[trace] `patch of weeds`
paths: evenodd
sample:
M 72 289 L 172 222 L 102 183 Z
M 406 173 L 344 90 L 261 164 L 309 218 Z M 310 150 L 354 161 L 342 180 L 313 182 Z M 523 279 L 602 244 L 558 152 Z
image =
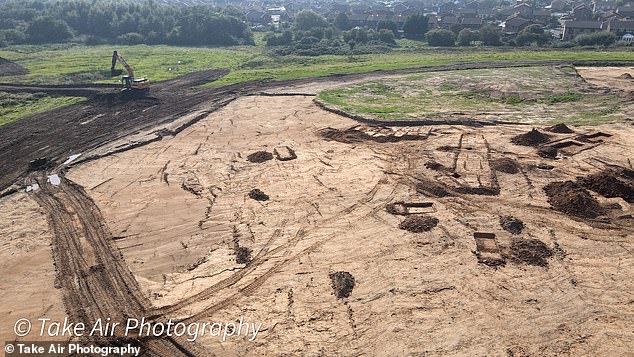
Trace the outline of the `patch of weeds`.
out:
M 548 104 L 554 104 L 561 103 L 576 102 L 582 99 L 583 95 L 577 92 L 570 91 L 565 93 L 557 94 L 550 95 L 543 98 L 543 101 Z

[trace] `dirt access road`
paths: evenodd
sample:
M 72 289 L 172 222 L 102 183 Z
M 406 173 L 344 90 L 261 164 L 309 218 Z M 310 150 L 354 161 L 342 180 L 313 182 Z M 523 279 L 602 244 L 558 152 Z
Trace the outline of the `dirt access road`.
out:
M 576 133 L 552 134 L 553 145 L 574 141 L 578 135 L 590 134 L 587 142 L 561 147 L 562 158 L 555 160 L 539 157 L 536 148 L 511 144 L 511 138 L 530 129 L 514 125 L 478 127 L 447 125 L 393 128 L 368 127 L 315 106 L 310 95 L 262 96 L 253 95 L 236 98 L 215 112 L 195 114 L 202 116 L 175 134 L 130 149 L 127 135 L 93 152 L 96 158 L 69 168 L 57 187 L 36 176 L 41 188 L 33 193 L 16 193 L 0 200 L 0 223 L 8 240 L 1 247 L 3 269 L 10 278 L 25 271 L 23 262 L 36 257 L 39 263 L 47 259 L 38 242 L 51 240 L 58 283 L 46 272 L 5 283 L 1 305 L 9 311 L 0 321 L 2 333 L 16 316 L 64 315 L 88 320 L 101 315 L 90 308 L 103 303 L 104 313 L 119 316 L 124 311 L 156 318 L 173 317 L 187 321 L 234 321 L 240 317 L 265 324 L 257 340 L 201 338 L 195 346 L 170 342 L 156 351 L 205 349 L 204 354 L 241 355 L 351 354 L 412 355 L 628 355 L 634 346 L 634 337 L 628 326 L 634 315 L 632 298 L 634 271 L 632 206 L 626 199 L 591 194 L 607 210 L 603 218 L 584 219 L 553 210 L 542 188 L 553 181 L 572 180 L 615 166 L 631 169 L 633 126 L 622 124 L 574 129 Z M 414 212 L 439 220 L 430 231 L 414 233 L 399 228 L 410 215 L 391 214 L 385 207 L 401 202 Z M 338 299 L 331 288 L 330 273 L 348 271 L 356 281 L 349 296 Z M 271 153 L 289 146 L 298 156 L 292 160 L 249 161 L 250 155 L 261 150 Z M 542 256 L 516 254 L 517 242 L 540 240 L 548 249 Z M 303 82 L 277 90 L 288 92 L 310 91 L 341 83 L 318 80 L 313 84 Z M 499 226 L 502 214 L 521 218 L 524 228 L 520 234 L 512 234 Z M 13 296 L 33 297 L 46 293 L 48 309 L 26 308 Z M 117 307 L 99 290 L 109 287 L 129 303 Z M 498 171 L 498 159 L 513 159 L 518 170 Z M 490 266 L 481 258 L 486 252 L 504 260 L 502 266 Z M 248 194 L 256 187 L 270 198 L 257 202 Z M 486 246 L 473 233 L 494 234 Z M 81 280 L 78 287 L 68 283 L 73 275 Z M 74 310 L 81 306 L 90 311 L 88 316 Z

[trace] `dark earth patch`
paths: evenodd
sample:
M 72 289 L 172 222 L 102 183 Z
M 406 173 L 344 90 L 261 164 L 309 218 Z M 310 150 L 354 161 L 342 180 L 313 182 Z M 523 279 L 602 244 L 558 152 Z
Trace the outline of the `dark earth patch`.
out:
M 532 129 L 530 132 L 523 134 L 518 135 L 512 138 L 511 142 L 517 145 L 528 146 L 537 146 L 550 140 L 550 136 L 546 134 L 540 132 L 536 129 Z
M 548 201 L 554 209 L 570 215 L 582 218 L 595 218 L 605 213 L 603 208 L 599 204 L 597 200 L 591 196 L 589 192 L 578 184 L 571 181 L 553 182 L 544 187 L 544 191 L 548 197 Z
M 520 170 L 519 164 L 514 160 L 510 158 L 501 158 L 492 161 L 491 166 L 494 170 L 505 173 L 512 174 L 517 174 Z
M 434 228 L 438 224 L 439 220 L 434 217 L 422 215 L 413 215 L 406 218 L 400 223 L 399 228 L 410 232 L 419 233 L 429 231 Z
M 512 241 L 510 248 L 511 258 L 514 262 L 537 266 L 546 267 L 548 263 L 547 259 L 553 255 L 553 252 L 546 244 L 539 240 L 535 239 L 516 239 Z
M 247 160 L 250 162 L 256 163 L 260 163 L 271 160 L 273 159 L 273 155 L 269 152 L 265 151 L 257 151 L 247 156 Z
M 265 201 L 269 200 L 269 196 L 262 191 L 258 189 L 254 189 L 250 191 L 248 195 L 251 199 L 253 199 L 257 201 Z
M 503 216 L 501 217 L 500 218 L 500 224 L 504 230 L 505 230 L 515 235 L 519 234 L 523 231 L 524 227 L 524 226 L 523 222 L 519 219 L 512 216 Z
M 341 271 L 329 273 L 329 277 L 331 280 L 331 285 L 334 291 L 335 296 L 340 299 L 346 298 L 350 296 L 355 286 L 355 279 L 349 272 Z

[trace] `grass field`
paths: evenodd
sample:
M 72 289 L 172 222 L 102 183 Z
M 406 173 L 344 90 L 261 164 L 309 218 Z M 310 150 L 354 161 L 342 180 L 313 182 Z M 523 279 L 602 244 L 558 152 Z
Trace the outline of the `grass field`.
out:
M 0 82 L 43 84 L 94 83 L 118 83 L 119 77 L 112 78 L 109 71 L 112 52 L 116 48 L 135 69 L 135 74 L 156 81 L 164 80 L 194 71 L 217 68 L 227 68 L 231 70 L 230 74 L 208 85 L 215 86 L 260 79 L 288 79 L 346 73 L 360 73 L 383 69 L 395 69 L 460 62 L 497 60 L 502 61 L 556 59 L 582 59 L 619 60 L 632 58 L 632 50 L 599 51 L 541 50 L 518 50 L 491 48 L 460 48 L 446 49 L 430 48 L 403 39 L 401 47 L 389 53 L 382 54 L 357 55 L 352 58 L 345 56 L 324 56 L 312 57 L 290 56 L 276 56 L 267 51 L 258 36 L 257 46 L 243 46 L 218 48 L 158 46 L 110 46 L 58 45 L 36 46 L 14 46 L 0 50 L 0 57 L 13 60 L 32 72 L 26 76 L 0 77 Z M 38 101 L 29 104 L 29 110 L 24 110 L 21 116 L 19 108 L 13 108 L 14 120 L 47 107 Z
M 613 94 L 601 93 L 590 93 L 587 85 L 576 73 L 572 67 L 529 67 L 420 73 L 399 78 L 374 81 L 322 92 L 318 97 L 321 101 L 351 113 L 375 119 L 390 120 L 438 119 L 453 115 L 482 119 L 545 124 L 564 122 L 570 124 L 596 124 L 623 120 L 631 115 L 634 109 L 632 103 Z

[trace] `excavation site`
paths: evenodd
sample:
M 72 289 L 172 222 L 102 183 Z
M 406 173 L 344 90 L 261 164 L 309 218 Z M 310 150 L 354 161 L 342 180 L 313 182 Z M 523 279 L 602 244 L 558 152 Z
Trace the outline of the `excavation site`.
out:
M 322 356 L 345 355 L 432 356 L 631 356 L 634 349 L 634 96 L 633 65 L 610 67 L 591 61 L 527 61 L 504 62 L 488 61 L 287 80 L 256 80 L 230 85 L 203 86 L 230 73 L 221 69 L 194 72 L 164 81 L 154 81 L 148 95 L 127 97 L 108 84 L 0 84 L 0 91 L 82 96 L 82 102 L 36 114 L 0 127 L 0 268 L 0 334 L 4 341 L 77 341 L 103 346 L 139 345 L 144 356 Z M 39 334 L 40 318 L 92 325 L 107 320 L 123 326 L 106 336 Z M 14 326 L 19 319 L 30 319 L 34 328 L 25 336 L 16 336 Z M 131 318 L 163 329 L 155 334 L 140 325 L 124 330 Z M 3 72 L 24 73 L 22 68 L 0 62 Z M 194 338 L 175 324 L 200 327 Z

